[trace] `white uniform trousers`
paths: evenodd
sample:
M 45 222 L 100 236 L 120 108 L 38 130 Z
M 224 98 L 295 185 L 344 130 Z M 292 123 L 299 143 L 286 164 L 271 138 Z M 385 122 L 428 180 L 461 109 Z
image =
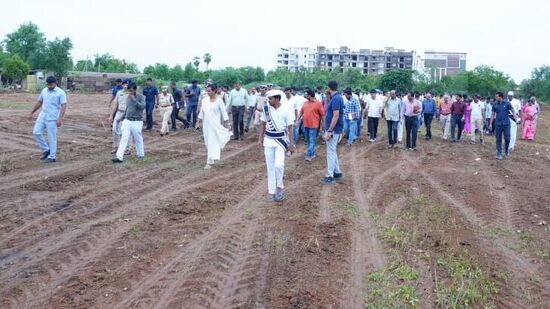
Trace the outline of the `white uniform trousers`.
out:
M 124 119 L 122 123 L 121 130 L 121 138 L 117 152 L 116 156 L 119 160 L 123 160 L 125 150 L 129 142 L 130 136 L 132 136 L 134 140 L 136 149 L 136 156 L 139 158 L 144 157 L 144 149 L 142 132 L 143 122 L 142 120 L 136 121 L 131 121 Z
M 266 160 L 267 171 L 268 181 L 268 194 L 276 194 L 276 188 L 284 189 L 284 186 L 283 182 L 284 170 L 285 150 L 282 146 L 270 147 L 264 146 L 264 152 Z
M 513 150 L 514 149 L 517 135 L 517 130 L 518 126 L 516 122 L 510 119 L 510 139 L 509 150 Z

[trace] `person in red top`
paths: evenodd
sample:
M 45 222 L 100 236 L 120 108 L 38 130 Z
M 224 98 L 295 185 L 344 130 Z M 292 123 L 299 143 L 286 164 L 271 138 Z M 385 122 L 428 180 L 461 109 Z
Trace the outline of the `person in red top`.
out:
M 449 134 L 451 122 L 451 108 L 452 104 L 450 100 L 450 96 L 447 94 L 445 94 L 440 104 L 439 119 L 440 123 L 443 133 L 443 140 L 447 140 Z
M 307 146 L 306 161 L 310 162 L 315 156 L 315 143 L 319 127 L 319 123 L 323 123 L 322 120 L 325 114 L 324 109 L 322 103 L 318 101 L 315 97 L 315 93 L 312 89 L 307 89 L 304 96 L 307 100 L 302 107 L 296 120 L 296 123 L 299 123 L 300 119 L 303 118 L 303 125 L 304 131 L 307 141 Z
M 463 96 L 460 94 L 456 94 L 457 101 L 452 104 L 451 109 L 451 143 L 460 142 L 461 137 L 464 126 L 463 118 L 466 110 L 466 105 L 463 101 Z M 458 127 L 457 139 L 455 141 L 455 129 L 457 125 Z

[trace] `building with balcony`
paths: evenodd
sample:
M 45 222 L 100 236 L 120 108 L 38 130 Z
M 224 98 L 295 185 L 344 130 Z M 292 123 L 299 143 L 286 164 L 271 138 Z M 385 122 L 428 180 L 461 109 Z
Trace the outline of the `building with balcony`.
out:
M 301 67 L 308 69 L 319 68 L 331 71 L 337 69 L 342 71 L 352 69 L 358 69 L 364 74 L 382 74 L 389 70 L 398 69 L 411 69 L 415 70 L 421 63 L 419 58 L 414 51 L 406 51 L 402 49 L 395 49 L 392 47 L 387 47 L 382 50 L 363 49 L 357 50 L 353 50 L 346 46 L 343 46 L 339 48 L 331 49 L 324 46 L 319 46 L 316 48 L 281 48 L 277 55 L 277 68 L 286 68 L 291 71 L 295 71 Z
M 466 70 L 466 61 L 467 53 L 455 52 L 446 52 L 426 51 L 424 54 L 424 67 L 426 72 L 431 75 L 432 79 L 439 81 L 444 76 L 455 76 L 458 72 Z

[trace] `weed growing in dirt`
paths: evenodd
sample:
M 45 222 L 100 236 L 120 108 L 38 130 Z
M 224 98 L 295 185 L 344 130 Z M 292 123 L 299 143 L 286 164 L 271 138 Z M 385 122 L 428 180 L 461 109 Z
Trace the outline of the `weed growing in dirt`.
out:
M 483 304 L 485 308 L 490 305 L 488 299 L 489 295 L 499 292 L 495 285 L 472 260 L 467 250 L 464 251 L 456 254 L 450 254 L 437 261 L 436 266 L 440 274 L 446 274 L 440 277 L 436 274 L 436 283 L 437 305 L 447 308 L 460 308 L 471 307 L 478 304 Z
M 419 275 L 413 268 L 406 264 L 398 263 L 388 268 L 384 268 L 368 275 L 367 279 L 369 287 L 369 291 L 365 296 L 366 308 L 417 308 L 419 300 L 419 298 L 416 292 L 416 287 Z
M 460 223 L 452 216 L 451 210 L 430 199 L 424 195 L 420 194 L 410 198 L 406 206 L 400 210 L 385 214 L 381 213 L 381 220 L 375 223 L 379 226 L 380 233 L 379 237 L 386 243 L 391 246 L 391 256 L 394 266 L 372 274 L 367 278 L 369 282 L 376 283 L 367 297 L 367 308 L 391 308 L 423 306 L 428 303 L 418 304 L 420 298 L 435 301 L 436 305 L 446 308 L 459 308 L 480 306 L 488 309 L 492 304 L 489 296 L 498 292 L 495 285 L 475 262 L 468 252 L 459 247 L 439 246 L 434 243 L 446 240 L 446 232 L 459 228 Z M 414 289 L 420 279 L 436 278 L 437 282 L 434 293 L 416 296 Z M 422 258 L 436 265 L 432 271 L 422 276 L 411 265 L 422 267 L 416 264 L 418 251 Z M 430 254 L 424 255 L 425 250 Z
M 202 195 L 198 197 L 201 202 L 208 202 L 209 198 L 208 195 Z

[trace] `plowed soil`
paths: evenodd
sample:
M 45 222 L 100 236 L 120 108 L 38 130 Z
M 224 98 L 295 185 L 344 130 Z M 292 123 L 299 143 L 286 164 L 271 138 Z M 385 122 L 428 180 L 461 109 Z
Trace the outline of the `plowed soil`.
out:
M 318 144 L 318 155 L 311 164 L 304 161 L 305 144 L 301 141 L 295 154 L 287 159 L 285 174 L 286 200 L 278 205 L 268 200 L 263 150 L 257 148 L 254 133 L 248 133 L 244 141 L 231 141 L 223 152 L 221 164 L 205 171 L 206 151 L 199 132 L 180 130 L 162 138 L 155 132 L 144 132 L 146 159 L 141 162 L 129 156 L 122 165 L 110 163 L 112 137 L 107 119 L 106 95 L 70 94 L 66 121 L 58 133 L 58 163 L 47 165 L 39 161 L 39 151 L 32 137 L 33 122 L 26 119 L 37 94 L 3 93 L 0 99 L 0 308 L 459 308 L 470 307 L 523 308 L 548 308 L 550 293 L 550 119 L 545 113 L 539 118 L 537 138 L 534 142 L 519 141 L 511 157 L 498 163 L 494 158 L 494 137 L 486 137 L 486 145 L 444 142 L 436 123 L 432 141 L 424 141 L 422 128 L 417 152 L 386 148 L 385 122 L 380 124 L 380 141 L 338 147 L 345 179 L 329 187 L 319 184 L 325 172 L 325 146 Z

